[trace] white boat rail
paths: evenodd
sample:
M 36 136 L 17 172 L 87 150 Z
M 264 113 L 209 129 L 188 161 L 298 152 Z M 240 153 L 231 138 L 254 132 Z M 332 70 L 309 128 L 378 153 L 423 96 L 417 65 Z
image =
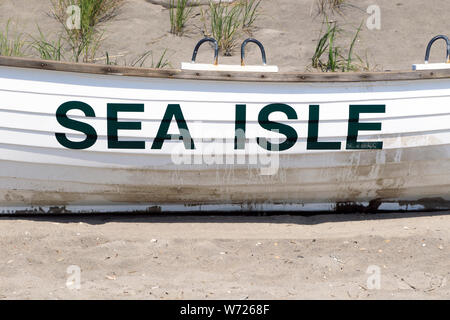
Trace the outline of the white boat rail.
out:
M 279 70 L 278 66 L 270 65 L 266 65 L 267 62 L 265 50 L 261 42 L 253 38 L 249 38 L 244 41 L 241 46 L 241 65 L 219 65 L 218 60 L 218 56 L 219 48 L 217 40 L 213 38 L 204 38 L 198 42 L 194 49 L 192 59 L 190 63 L 183 62 L 181 65 L 181 70 L 206 71 L 221 71 L 244 72 L 278 72 Z M 205 42 L 209 42 L 213 43 L 214 47 L 214 64 L 196 64 L 196 57 L 200 46 Z M 246 45 L 251 42 L 257 44 L 260 49 L 262 57 L 262 65 L 245 65 L 245 49 Z
M 427 70 L 433 70 L 450 69 L 450 42 L 448 37 L 444 35 L 437 35 L 431 39 L 427 46 L 425 57 L 425 61 L 424 64 L 413 64 L 412 68 L 414 71 Z M 444 40 L 446 43 L 446 63 L 433 63 L 429 64 L 429 60 L 431 48 L 435 41 L 440 40 L 440 39 Z

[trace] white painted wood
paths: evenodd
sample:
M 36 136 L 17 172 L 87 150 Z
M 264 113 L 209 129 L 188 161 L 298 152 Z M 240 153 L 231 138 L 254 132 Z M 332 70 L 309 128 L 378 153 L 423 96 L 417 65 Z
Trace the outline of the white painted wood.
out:
M 415 70 L 419 71 L 422 70 L 435 70 L 450 69 L 450 63 L 426 63 L 424 64 L 413 64 L 412 69 Z
M 168 79 L 98 75 L 8 67 L 0 67 L 0 212 L 9 213 L 33 210 L 37 212 L 146 211 L 227 210 L 234 211 L 265 210 L 332 211 L 348 203 L 366 206 L 377 202 L 382 210 L 450 209 L 450 79 L 338 83 L 266 83 Z M 70 139 L 84 139 L 84 134 L 62 127 L 56 120 L 55 111 L 66 101 L 83 101 L 94 109 L 96 117 L 88 120 L 81 112 L 70 112 L 70 118 L 93 125 L 99 137 L 95 145 L 85 150 L 70 150 L 57 143 L 55 132 L 67 133 Z M 281 152 L 266 152 L 256 144 L 256 137 L 283 138 L 279 134 L 266 131 L 258 124 L 258 113 L 269 103 L 283 103 L 293 107 L 298 119 L 288 120 L 283 113 L 274 113 L 270 119 L 290 125 L 298 132 L 298 141 L 291 149 Z M 141 130 L 120 130 L 120 140 L 145 140 L 145 150 L 109 149 L 107 139 L 107 103 L 144 103 L 144 112 L 120 113 L 120 121 L 141 121 Z M 360 131 L 360 141 L 383 141 L 383 150 L 346 150 L 349 104 L 384 104 L 387 112 L 380 114 L 361 114 L 361 122 L 382 122 L 382 131 Z M 181 141 L 167 141 L 161 150 L 150 149 L 166 108 L 169 103 L 179 103 L 197 148 L 186 152 Z M 312 103 L 320 106 L 319 141 L 341 142 L 341 150 L 307 150 L 309 107 Z M 235 104 L 247 104 L 246 151 L 234 150 Z M 169 133 L 177 133 L 177 126 L 172 122 Z M 237 162 L 242 154 L 248 155 L 244 162 Z
M 277 66 L 267 65 L 243 65 L 245 66 L 237 65 L 229 65 L 217 64 L 219 65 L 210 64 L 188 63 L 184 62 L 180 65 L 182 70 L 206 71 L 218 71 L 241 72 L 278 72 L 279 68 Z

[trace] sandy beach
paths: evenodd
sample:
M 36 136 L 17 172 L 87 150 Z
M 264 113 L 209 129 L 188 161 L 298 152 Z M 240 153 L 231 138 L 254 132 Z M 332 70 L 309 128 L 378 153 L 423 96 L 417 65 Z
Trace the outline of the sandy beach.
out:
M 301 216 L 177 216 L 162 217 L 101 215 L 97 216 L 43 217 L 4 217 L 0 219 L 0 299 L 260 299 L 450 299 L 449 242 L 450 213 L 410 213 L 369 215 L 354 214 Z M 65 286 L 69 276 L 66 269 L 74 264 L 81 269 L 80 290 Z M 380 276 L 379 289 L 368 280 L 374 270 L 378 270 Z
M 330 21 L 337 21 L 341 31 L 337 39 L 339 47 L 348 48 L 358 27 L 362 24 L 362 29 L 354 50 L 369 70 L 410 70 L 413 63 L 422 63 L 428 41 L 437 34 L 447 34 L 450 27 L 450 22 L 442 12 L 450 11 L 450 3 L 442 0 L 430 0 L 425 3 L 419 0 L 396 1 L 378 0 L 375 4 L 381 8 L 381 22 L 380 29 L 369 30 L 365 24 L 370 15 L 366 11 L 369 6 L 375 3 L 370 0 L 348 0 L 337 13 L 328 13 Z M 105 52 L 121 65 L 129 63 L 150 49 L 153 53 L 156 61 L 165 49 L 172 68 L 180 68 L 180 62 L 190 61 L 195 44 L 204 36 L 200 10 L 208 6 L 195 7 L 193 11 L 194 16 L 187 24 L 185 34 L 181 37 L 170 34 L 169 11 L 163 6 L 151 3 L 145 0 L 126 0 L 115 18 L 100 26 L 105 38 L 98 50 L 96 63 L 105 63 Z M 323 15 L 318 15 L 314 0 L 262 0 L 260 15 L 255 22 L 255 28 L 251 35 L 263 43 L 266 49 L 269 64 L 279 65 L 280 71 L 300 71 L 311 70 L 311 59 L 322 29 Z M 37 25 L 50 38 L 55 39 L 62 31 L 62 27 L 51 15 L 50 0 L 1 0 L 0 5 L 0 27 L 4 27 L 7 21 L 11 18 L 12 31 L 23 33 L 24 38 L 38 36 Z M 444 43 L 437 43 L 430 61 L 445 62 Z M 248 64 L 261 64 L 261 59 L 257 47 L 248 46 Z M 237 48 L 231 57 L 220 56 L 219 63 L 230 64 L 239 64 L 239 51 Z M 198 61 L 208 63 L 212 60 L 212 50 L 204 49 L 199 52 Z M 250 35 L 244 32 L 238 36 L 238 45 Z M 36 56 L 35 52 L 29 49 L 29 56 Z M 143 66 L 149 66 L 150 60 Z

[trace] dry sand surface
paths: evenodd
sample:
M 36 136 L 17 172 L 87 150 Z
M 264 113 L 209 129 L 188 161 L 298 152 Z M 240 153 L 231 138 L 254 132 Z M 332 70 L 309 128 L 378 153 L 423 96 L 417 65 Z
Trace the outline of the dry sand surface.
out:
M 0 299 L 68 298 L 231 299 L 360 298 L 450 298 L 450 213 L 423 214 L 343 215 L 251 217 L 156 217 L 122 216 L 68 217 L 5 217 L 0 219 Z M 363 27 L 356 49 L 359 55 L 368 57 L 372 69 L 411 69 L 411 64 L 423 61 L 426 43 L 436 34 L 448 34 L 450 29 L 450 2 L 445 0 L 351 0 L 342 8 L 342 15 L 333 15 L 343 29 L 341 45 L 347 47 L 358 25 L 367 18 L 366 9 L 370 4 L 378 4 L 382 11 L 381 30 L 371 31 Z M 144 0 L 126 0 L 117 17 L 103 25 L 105 39 L 98 53 L 100 58 L 107 50 L 111 56 L 120 55 L 119 63 L 131 60 L 150 49 L 158 56 L 166 47 L 172 67 L 178 68 L 181 61 L 189 61 L 195 43 L 202 37 L 200 16 L 196 16 L 189 24 L 184 37 L 170 35 L 169 13 L 163 6 L 152 4 Z M 311 10 L 312 0 L 265 0 L 253 36 L 265 44 L 270 64 L 279 65 L 282 71 L 304 71 L 309 66 L 323 19 Z M 54 36 L 62 29 L 49 15 L 49 0 L 0 0 L 0 28 L 11 18 L 15 29 L 25 34 L 37 35 L 36 23 L 47 35 Z M 66 286 L 66 268 L 71 265 L 81 266 L 81 290 L 69 290 Z M 381 273 L 381 290 L 371 290 L 367 285 L 367 268 L 372 265 L 379 266 Z M 433 61 L 443 61 L 445 48 L 441 42 L 433 53 Z M 249 63 L 259 63 L 258 51 L 253 47 L 248 51 Z M 212 53 L 203 48 L 197 61 L 211 62 Z M 239 60 L 237 51 L 233 57 L 219 57 L 222 63 L 238 64 Z
M 450 22 L 446 13 L 450 12 L 450 2 L 446 0 L 376 0 L 350 0 L 345 2 L 340 14 L 329 14 L 331 20 L 337 20 L 342 32 L 338 39 L 338 45 L 344 48 L 348 48 L 358 26 L 363 22 L 363 28 L 355 48 L 356 52 L 365 62 L 369 62 L 370 70 L 411 69 L 411 64 L 423 62 L 426 44 L 435 34 L 449 34 Z M 179 68 L 182 61 L 189 61 L 196 42 L 203 37 L 203 25 L 199 14 L 201 6 L 194 9 L 196 16 L 188 22 L 186 34 L 182 37 L 174 36 L 169 33 L 170 28 L 169 13 L 165 7 L 144 0 L 126 0 L 117 17 L 103 25 L 105 40 L 98 51 L 97 58 L 102 58 L 106 51 L 112 56 L 120 56 L 117 62 L 121 64 L 128 63 L 148 50 L 153 50 L 156 60 L 164 50 L 168 49 L 168 56 L 173 68 Z M 255 24 L 256 28 L 252 35 L 265 45 L 269 63 L 278 65 L 281 71 L 305 71 L 310 65 L 313 54 L 322 25 L 323 17 L 319 16 L 312 0 L 262 0 L 261 14 Z M 16 30 L 26 34 L 37 36 L 37 25 L 50 37 L 55 37 L 62 29 L 50 15 L 50 0 L 0 0 L 0 27 L 4 26 L 10 17 Z M 367 30 L 366 21 L 369 16 L 366 12 L 367 8 L 375 3 L 381 10 L 381 30 Z M 248 63 L 260 64 L 260 56 L 256 46 L 248 46 Z M 433 61 L 444 62 L 444 43 L 437 43 L 432 56 Z M 204 47 L 197 58 L 199 62 L 212 62 L 212 52 Z M 239 53 L 237 50 L 232 57 L 220 57 L 220 63 L 239 64 Z M 249 34 L 240 34 L 239 44 Z M 96 63 L 104 63 L 104 59 Z
M 64 299 L 68 298 L 115 299 L 285 299 L 311 298 L 338 299 L 450 299 L 450 213 L 441 213 L 358 215 L 360 214 L 336 215 L 251 217 L 236 216 L 182 217 L 107 216 L 47 217 L 22 218 L 4 217 L 0 220 L 0 299 Z M 66 288 L 67 269 L 71 264 L 81 267 L 81 289 L 75 290 Z M 371 289 L 367 282 L 369 266 L 378 266 L 381 275 L 380 289 Z

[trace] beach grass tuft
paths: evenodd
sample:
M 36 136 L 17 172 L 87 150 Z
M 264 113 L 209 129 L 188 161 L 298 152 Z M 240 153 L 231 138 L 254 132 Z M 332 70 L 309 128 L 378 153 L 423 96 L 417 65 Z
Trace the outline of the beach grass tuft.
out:
M 171 27 L 170 33 L 180 36 L 182 35 L 187 22 L 192 16 L 192 6 L 195 2 L 188 0 L 170 0 L 169 5 L 169 11 Z
M 341 6 L 344 4 L 345 0 L 316 0 L 317 7 L 319 15 L 320 14 L 325 14 L 329 11 L 335 12 L 336 11 L 340 12 L 339 11 Z
M 10 20 L 8 20 L 5 27 L 4 31 L 0 31 L 0 55 L 5 56 L 24 56 L 25 42 L 22 38 L 22 34 L 19 34 L 14 37 L 11 37 L 10 32 Z
M 242 7 L 242 27 L 247 30 L 250 31 L 254 23 L 259 15 L 259 7 L 261 3 L 262 0 L 241 0 L 240 4 Z
M 167 67 L 171 67 L 171 65 L 167 57 L 166 56 L 167 50 L 166 48 L 155 63 L 153 60 L 153 56 L 152 54 L 152 59 L 151 68 L 161 69 Z
M 68 44 L 72 52 L 72 57 L 75 62 L 83 61 L 84 62 L 90 62 L 94 60 L 97 51 L 101 43 L 103 34 L 98 29 L 98 25 L 111 19 L 117 15 L 118 10 L 122 4 L 124 0 L 51 0 L 53 16 L 59 21 L 64 28 L 65 32 L 65 40 Z M 75 23 L 75 27 L 67 23 L 71 16 L 76 18 L 77 13 L 75 9 L 70 10 L 74 4 L 80 9 L 79 24 Z
M 161 55 L 159 57 L 157 61 L 154 60 L 154 56 L 152 50 L 147 51 L 141 55 L 131 62 L 130 66 L 135 67 L 144 67 L 146 62 L 150 57 L 151 59 L 151 63 L 150 68 L 161 69 L 172 65 L 170 63 L 167 57 L 167 49 L 165 49 Z
M 238 5 L 232 5 L 224 4 L 221 2 L 215 3 L 211 0 L 210 5 L 210 16 L 211 34 L 218 42 L 220 49 L 225 56 L 232 56 L 232 51 L 236 45 L 237 35 L 239 30 L 242 25 L 242 19 L 241 15 L 242 11 L 242 6 Z
M 36 51 L 39 55 L 41 59 L 48 60 L 61 61 L 63 58 L 63 49 L 62 36 L 60 35 L 57 39 L 52 41 L 47 39 L 42 31 L 38 25 L 39 36 L 38 38 L 34 38 L 31 44 L 31 48 Z
M 75 5 L 81 9 L 81 26 L 89 26 L 94 27 L 101 23 L 108 21 L 117 16 L 119 10 L 124 0 L 50 0 L 52 5 L 53 11 L 52 13 L 55 18 L 65 23 L 68 17 L 67 15 L 67 11 L 70 6 Z
M 243 31 L 251 34 L 255 28 L 254 24 L 260 14 L 260 5 L 263 0 L 242 0 L 232 3 L 219 1 L 217 2 L 209 0 L 209 10 L 205 11 L 201 8 L 201 13 L 203 24 L 203 34 L 206 36 L 215 38 L 218 42 L 221 53 L 226 56 L 231 56 L 237 44 L 237 40 L 241 36 Z M 209 28 L 207 25 L 207 18 L 209 14 Z
M 323 72 L 335 72 L 339 71 L 344 72 L 357 71 L 361 69 L 361 68 L 358 64 L 354 63 L 355 55 L 361 62 L 361 59 L 354 54 L 354 48 L 358 37 L 362 27 L 362 23 L 357 29 L 348 49 L 346 55 L 344 50 L 337 45 L 337 36 L 341 33 L 342 29 L 339 29 L 336 22 L 330 22 L 327 17 L 324 23 L 326 30 L 320 37 L 316 46 L 314 54 L 312 58 L 312 67 L 322 71 Z
M 108 52 L 106 52 L 105 55 L 105 64 L 108 65 L 117 65 L 117 62 L 116 61 L 112 61 Z

